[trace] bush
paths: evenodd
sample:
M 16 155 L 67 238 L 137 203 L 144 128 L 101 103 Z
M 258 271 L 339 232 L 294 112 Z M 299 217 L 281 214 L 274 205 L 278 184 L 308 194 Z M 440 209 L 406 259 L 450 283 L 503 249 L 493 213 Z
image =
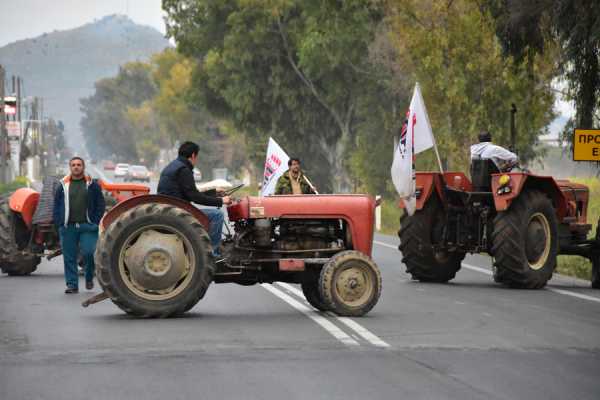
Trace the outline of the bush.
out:
M 404 211 L 399 208 L 397 199 L 392 199 L 386 198 L 381 205 L 382 208 L 381 213 L 381 229 L 380 233 L 396 236 L 400 226 L 399 220 L 401 215 Z
M 20 176 L 16 178 L 15 179 L 15 180 L 9 183 L 5 184 L 0 184 L 0 195 L 10 194 L 11 193 L 20 188 L 29 186 L 28 185 L 28 180 L 26 177 Z

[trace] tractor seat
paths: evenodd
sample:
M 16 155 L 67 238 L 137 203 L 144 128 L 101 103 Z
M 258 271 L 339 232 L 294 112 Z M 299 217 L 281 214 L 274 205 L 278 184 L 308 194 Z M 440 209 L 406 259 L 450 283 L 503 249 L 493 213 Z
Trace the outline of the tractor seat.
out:
M 489 159 L 472 159 L 470 169 L 471 180 L 474 192 L 491 192 L 491 175 L 500 172 L 499 170 L 493 161 Z

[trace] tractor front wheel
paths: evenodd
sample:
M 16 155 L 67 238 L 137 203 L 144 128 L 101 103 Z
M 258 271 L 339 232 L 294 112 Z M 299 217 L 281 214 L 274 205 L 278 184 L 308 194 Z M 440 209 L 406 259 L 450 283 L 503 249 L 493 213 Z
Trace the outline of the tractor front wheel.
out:
M 214 263 L 208 234 L 196 218 L 186 211 L 173 205 L 152 203 L 140 205 L 122 214 L 102 233 L 96 249 L 95 259 L 99 283 L 114 303 L 128 314 L 145 318 L 168 317 L 181 314 L 192 308 L 205 294 L 212 280 L 214 272 Z
M 435 250 L 434 245 L 441 244 L 446 217 L 443 209 L 437 197 L 433 194 L 421 210 L 417 210 L 411 217 L 405 212 L 400 219 L 400 229 L 398 233 L 400 240 L 399 248 L 403 256 L 402 262 L 406 265 L 406 269 L 413 279 L 424 282 L 446 283 L 455 277 L 456 273 L 461 267 L 461 263 L 465 256 L 464 252 L 454 252 Z
M 28 275 L 35 271 L 41 258 L 23 253 L 23 248 L 26 244 L 20 246 L 16 239 L 18 229 L 26 229 L 25 225 L 17 214 L 12 211 L 9 206 L 9 197 L 4 197 L 0 199 L 0 270 L 10 276 L 19 276 Z
M 304 295 L 309 304 L 319 311 L 328 311 L 327 307 L 320 293 L 319 286 L 319 271 L 307 269 L 305 272 L 301 282 L 301 287 Z
M 556 212 L 549 198 L 539 191 L 524 191 L 513 203 L 508 210 L 498 213 L 494 220 L 494 229 L 492 235 L 492 254 L 495 259 L 494 264 L 495 272 L 494 277 L 495 281 L 517 288 L 535 289 L 544 287 L 551 278 L 557 262 L 558 244 Z
M 319 280 L 319 289 L 320 295 L 326 308 L 341 316 L 348 316 L 353 317 L 362 316 L 369 312 L 376 304 L 381 294 L 382 287 L 380 270 L 374 262 L 367 256 L 357 251 L 343 251 L 333 256 L 322 268 Z

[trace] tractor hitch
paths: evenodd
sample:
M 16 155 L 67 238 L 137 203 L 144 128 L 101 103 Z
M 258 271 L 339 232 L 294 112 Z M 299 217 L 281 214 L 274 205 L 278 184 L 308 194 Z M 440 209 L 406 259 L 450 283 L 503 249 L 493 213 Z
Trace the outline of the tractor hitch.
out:
M 107 293 L 103 291 L 103 292 L 100 293 L 82 302 L 82 307 L 86 308 L 91 305 L 102 301 L 108 299 L 109 297 Z

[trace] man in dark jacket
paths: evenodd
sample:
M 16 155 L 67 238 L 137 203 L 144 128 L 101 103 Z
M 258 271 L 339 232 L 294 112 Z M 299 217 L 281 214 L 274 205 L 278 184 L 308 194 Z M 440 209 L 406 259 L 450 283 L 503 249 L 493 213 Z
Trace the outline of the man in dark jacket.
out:
M 315 194 L 316 192 L 300 168 L 301 164 L 299 158 L 290 158 L 288 165 L 289 169 L 278 179 L 275 190 L 275 195 L 296 194 Z
M 61 180 L 61 185 L 56 189 L 53 213 L 53 220 L 59 233 L 64 263 L 65 279 L 67 288 L 65 294 L 78 293 L 78 284 L 79 280 L 77 266 L 78 256 L 81 252 L 85 265 L 85 273 L 86 289 L 93 289 L 93 280 L 95 269 L 94 254 L 98 237 L 98 227 L 105 210 L 105 202 L 100 185 L 84 173 L 85 165 L 84 160 L 79 157 L 73 157 L 69 162 L 70 174 Z
M 198 159 L 199 146 L 195 143 L 191 142 L 185 142 L 180 147 L 178 153 L 178 158 L 173 161 L 166 166 L 161 173 L 157 191 L 158 194 L 176 197 L 187 201 L 206 206 L 219 207 L 231 204 L 231 200 L 229 196 L 220 197 L 210 196 L 199 192 L 196 187 L 193 175 L 193 169 Z M 205 208 L 201 210 L 208 218 L 210 222 L 209 234 L 213 250 L 213 254 L 216 258 L 220 256 L 219 247 L 221 240 L 224 215 L 220 209 L 207 209 Z

